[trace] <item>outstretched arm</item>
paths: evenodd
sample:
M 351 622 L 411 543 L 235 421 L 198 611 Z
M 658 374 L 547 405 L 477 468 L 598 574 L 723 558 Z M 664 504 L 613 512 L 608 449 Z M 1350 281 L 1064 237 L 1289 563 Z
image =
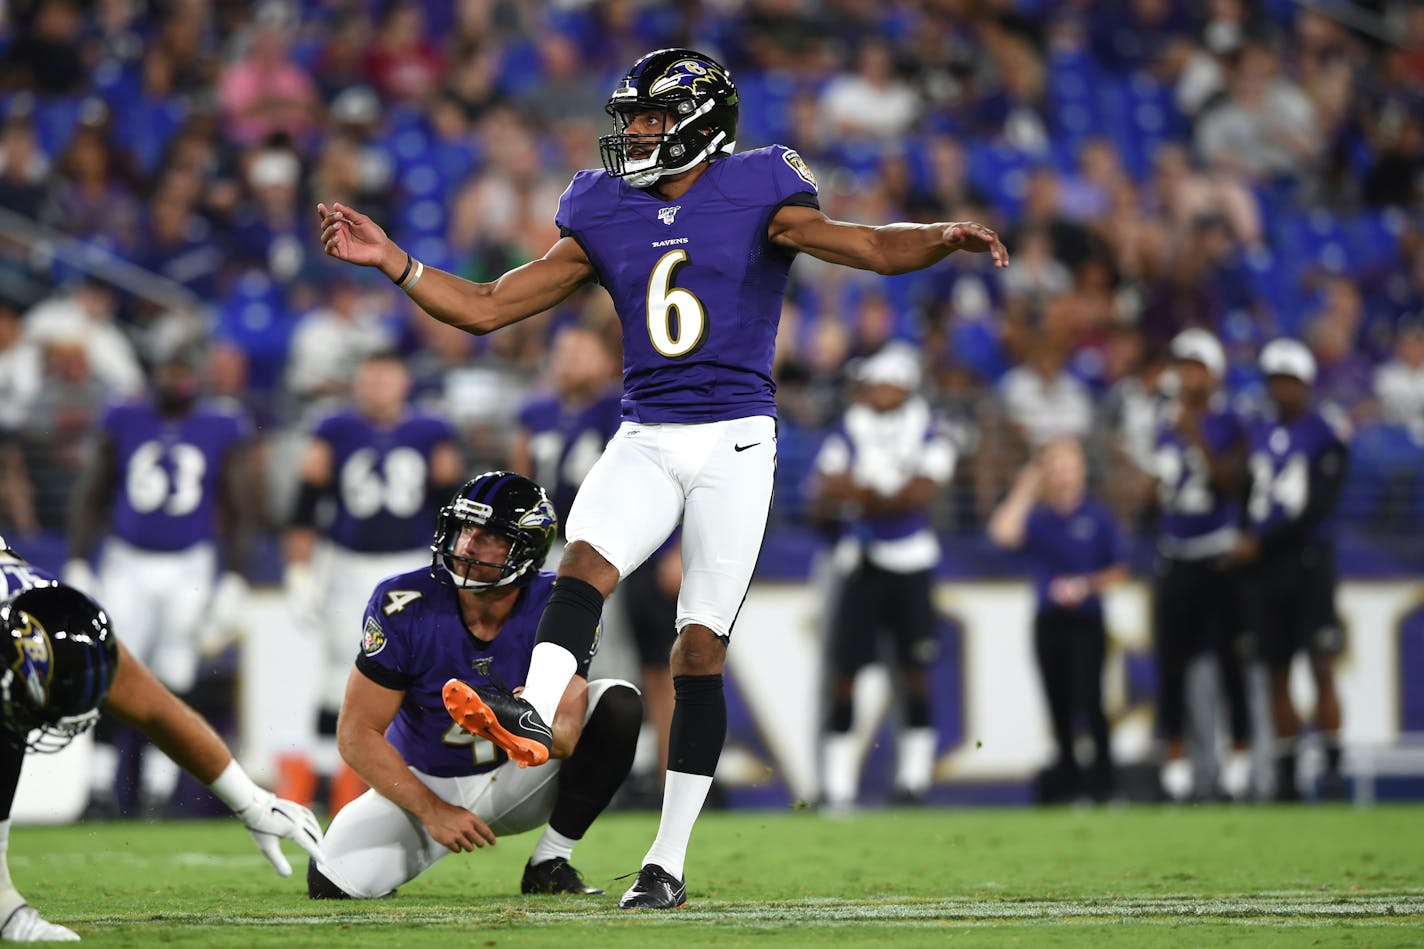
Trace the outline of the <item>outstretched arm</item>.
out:
M 154 744 L 182 768 L 206 784 L 241 819 L 261 851 L 281 876 L 289 876 L 292 871 L 277 842 L 282 837 L 296 842 L 315 859 L 322 859 L 320 826 L 307 807 L 279 798 L 256 785 L 237 763 L 223 741 L 203 718 L 176 696 L 120 643 L 118 669 L 105 701 L 105 709 L 143 732 Z
M 479 336 L 539 314 L 563 301 L 584 283 L 595 277 L 594 267 L 576 240 L 563 237 L 541 258 L 510 271 L 490 283 L 478 283 L 429 267 L 407 291 L 419 306 L 437 320 Z M 397 245 L 371 219 L 340 203 L 317 205 L 323 246 L 328 255 L 359 265 L 376 267 L 394 282 L 407 272 L 408 254 Z
M 828 262 L 889 275 L 905 273 L 930 266 L 956 250 L 990 254 L 996 267 L 1008 267 L 1009 254 L 993 229 L 974 222 L 938 223 L 921 225 L 901 223 L 873 226 L 833 221 L 818 209 L 799 205 L 790 205 L 782 207 L 773 217 L 767 235 L 773 244 L 786 250 L 806 253 Z

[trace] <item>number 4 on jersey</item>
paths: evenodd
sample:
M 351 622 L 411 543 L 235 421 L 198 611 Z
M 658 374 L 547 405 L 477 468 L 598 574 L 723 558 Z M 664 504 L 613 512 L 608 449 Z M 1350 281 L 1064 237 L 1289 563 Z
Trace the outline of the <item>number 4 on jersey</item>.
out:
M 384 614 L 390 616 L 402 611 L 411 603 L 423 596 L 422 592 L 414 590 L 392 590 L 387 592 L 387 600 L 383 607 Z

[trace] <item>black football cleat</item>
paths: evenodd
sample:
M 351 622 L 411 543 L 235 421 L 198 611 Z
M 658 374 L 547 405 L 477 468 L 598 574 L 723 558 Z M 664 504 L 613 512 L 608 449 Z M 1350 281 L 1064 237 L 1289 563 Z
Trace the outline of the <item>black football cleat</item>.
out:
M 553 734 L 530 703 L 508 691 L 491 685 L 473 687 L 457 679 L 451 679 L 443 686 L 442 695 L 447 712 L 453 720 L 469 733 L 486 738 L 503 750 L 522 767 L 543 765 L 549 758 Z
M 622 896 L 618 907 L 625 909 L 677 909 L 686 906 L 686 890 L 684 881 L 676 878 L 659 866 L 652 864 L 642 866 L 635 882 Z
M 600 895 L 604 890 L 589 886 L 584 883 L 579 872 L 565 858 L 558 857 L 536 864 L 526 863 L 521 884 L 521 892 L 526 895 L 550 894 Z

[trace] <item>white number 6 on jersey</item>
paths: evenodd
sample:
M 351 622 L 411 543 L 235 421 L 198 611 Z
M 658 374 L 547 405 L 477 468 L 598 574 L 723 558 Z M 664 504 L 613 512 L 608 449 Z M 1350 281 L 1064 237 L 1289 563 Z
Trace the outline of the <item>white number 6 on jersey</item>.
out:
M 653 347 L 663 356 L 674 359 L 686 357 L 696 350 L 703 342 L 707 326 L 705 311 L 699 299 L 688 290 L 671 286 L 678 270 L 689 259 L 686 250 L 678 249 L 664 254 L 655 265 L 649 278 L 646 309 L 649 334 Z M 673 313 L 678 321 L 674 331 Z

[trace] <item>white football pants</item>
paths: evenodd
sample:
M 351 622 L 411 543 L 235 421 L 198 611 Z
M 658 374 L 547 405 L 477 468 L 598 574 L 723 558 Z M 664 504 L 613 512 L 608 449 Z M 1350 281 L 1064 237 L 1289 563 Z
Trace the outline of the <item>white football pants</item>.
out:
M 339 811 L 325 832 L 323 850 L 327 861 L 317 863 L 321 873 L 345 893 L 356 898 L 380 898 L 424 872 L 451 852 L 432 838 L 420 820 L 376 792 L 370 789 Z M 540 767 L 521 768 L 511 761 L 488 773 L 452 778 L 433 777 L 411 768 L 411 773 L 445 802 L 466 808 L 486 822 L 497 838 L 523 833 L 547 823 L 557 798 L 560 761 L 552 760 Z M 600 679 L 589 683 L 585 724 L 606 689 L 616 685 L 634 688 L 630 683 L 614 679 Z
M 649 424 L 625 421 L 580 486 L 569 516 L 566 533 L 569 542 L 585 541 L 626 577 L 652 554 L 682 522 L 683 579 L 675 623 L 679 631 L 691 623 L 704 625 L 727 640 L 748 588 L 761 547 L 770 508 L 776 459 L 776 420 L 764 415 L 700 424 Z

